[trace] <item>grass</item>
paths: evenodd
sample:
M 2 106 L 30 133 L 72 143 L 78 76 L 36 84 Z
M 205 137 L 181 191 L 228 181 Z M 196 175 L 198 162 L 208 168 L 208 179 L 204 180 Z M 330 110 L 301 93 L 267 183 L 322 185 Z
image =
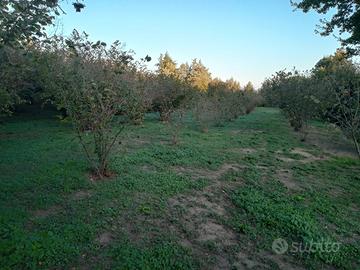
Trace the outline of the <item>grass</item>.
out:
M 144 126 L 131 126 L 124 133 L 114 152 L 111 165 L 116 175 L 111 179 L 95 182 L 89 180 L 87 163 L 69 124 L 60 122 L 53 114 L 23 115 L 15 116 L 0 126 L 0 269 L 194 269 L 207 269 L 211 266 L 219 269 L 270 266 L 274 268 L 302 266 L 308 269 L 326 268 L 353 269 L 360 266 L 360 210 L 360 161 L 354 158 L 329 154 L 324 149 L 299 140 L 278 110 L 259 107 L 256 111 L 224 126 L 211 128 L 208 133 L 200 133 L 189 118 L 180 135 L 180 145 L 171 145 L 170 127 L 158 122 L 156 115 L 148 114 Z M 338 252 L 327 252 L 318 248 L 311 252 L 295 252 L 291 250 L 280 256 L 272 251 L 272 241 L 278 238 L 285 239 L 290 245 L 296 243 L 306 246 L 320 242 L 341 243 Z M 323 124 L 313 123 L 311 128 L 320 131 L 326 128 Z M 296 152 L 296 148 L 305 151 L 306 155 Z

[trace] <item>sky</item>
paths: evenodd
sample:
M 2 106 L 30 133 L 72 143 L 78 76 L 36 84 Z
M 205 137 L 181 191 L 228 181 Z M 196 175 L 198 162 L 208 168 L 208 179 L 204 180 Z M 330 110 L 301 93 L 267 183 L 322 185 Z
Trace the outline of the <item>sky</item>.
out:
M 333 37 L 322 37 L 314 32 L 321 16 L 314 12 L 305 14 L 299 10 L 295 12 L 289 0 L 134 0 L 85 0 L 85 9 L 80 13 L 76 13 L 71 5 L 72 1 L 65 1 L 62 6 L 66 13 L 57 20 L 57 33 L 68 35 L 74 29 L 87 32 L 94 41 L 101 40 L 109 43 L 118 40 L 126 44 L 126 48 L 134 50 L 139 58 L 149 55 L 153 58 L 150 65 L 150 69 L 154 68 L 160 54 L 167 52 L 178 64 L 189 62 L 194 58 L 201 59 L 204 65 L 209 68 L 213 78 L 218 77 L 224 80 L 232 77 L 240 82 L 243 86 L 250 80 L 256 87 L 260 87 L 263 80 L 281 69 L 291 69 L 295 67 L 300 70 L 310 70 L 320 58 L 332 54 L 341 44 Z

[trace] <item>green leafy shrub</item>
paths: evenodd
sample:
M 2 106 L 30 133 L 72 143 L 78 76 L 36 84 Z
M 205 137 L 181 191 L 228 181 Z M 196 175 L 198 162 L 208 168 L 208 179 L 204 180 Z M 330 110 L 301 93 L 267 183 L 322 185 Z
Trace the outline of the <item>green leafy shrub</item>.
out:
M 122 50 L 121 43 L 115 42 L 108 48 L 104 42 L 91 42 L 86 34 L 80 34 L 75 30 L 71 37 L 65 40 L 64 48 L 59 49 L 57 39 L 49 50 L 48 55 L 57 55 L 57 57 L 51 57 L 49 63 L 49 71 L 42 73 L 42 81 L 47 91 L 47 96 L 51 98 L 59 108 L 64 108 L 73 125 L 81 145 L 92 168 L 98 177 L 109 176 L 108 166 L 109 156 L 114 145 L 124 126 L 118 121 L 118 125 L 114 124 L 116 114 L 123 109 L 125 103 L 127 84 L 125 78 L 131 68 L 132 56 Z M 112 129 L 120 124 L 121 128 Z M 54 76 L 58 78 L 54 83 Z
M 322 77 L 319 81 L 319 95 L 324 101 L 322 106 L 323 108 L 323 115 L 326 120 L 337 125 L 341 129 L 345 136 L 346 136 L 352 140 L 359 157 L 360 157 L 360 72 L 359 67 L 349 62 L 344 62 L 333 67 L 332 72 L 325 77 Z

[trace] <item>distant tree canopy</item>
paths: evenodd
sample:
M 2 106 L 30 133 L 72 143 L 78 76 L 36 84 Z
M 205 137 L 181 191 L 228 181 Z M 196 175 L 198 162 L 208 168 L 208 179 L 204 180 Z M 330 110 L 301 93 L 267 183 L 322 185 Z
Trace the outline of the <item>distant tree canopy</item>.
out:
M 226 88 L 232 91 L 237 91 L 241 90 L 240 83 L 232 78 L 231 78 L 227 80 L 226 81 Z
M 176 63 L 170 56 L 167 52 L 163 55 L 162 53 L 159 58 L 159 63 L 157 64 L 158 68 L 158 74 L 171 77 L 176 77 L 177 73 L 177 68 Z
M 249 92 L 254 92 L 255 90 L 255 89 L 252 83 L 250 82 L 248 82 L 244 88 L 244 91 Z
M 218 78 L 214 78 L 209 84 L 208 89 L 210 95 L 212 95 L 214 94 L 225 90 L 226 91 L 234 92 L 239 91 L 241 90 L 240 83 L 232 78 L 229 79 L 225 81 L 222 81 L 222 80 Z
M 200 60 L 194 59 L 190 66 L 188 63 L 182 64 L 178 67 L 176 62 L 172 59 L 168 52 L 161 54 L 157 66 L 157 73 L 163 76 L 172 78 L 187 83 L 198 90 L 203 91 L 207 91 L 210 83 L 212 81 L 210 72 L 202 63 Z M 238 86 L 234 80 L 231 80 L 227 83 L 233 85 L 231 87 L 235 88 Z
M 211 81 L 211 75 L 208 69 L 202 64 L 201 60 L 194 59 L 190 67 L 189 71 L 188 80 L 191 85 L 201 91 L 206 91 L 208 88 L 209 84 Z
M 184 82 L 187 81 L 190 71 L 190 67 L 188 63 L 184 63 L 180 65 L 178 69 L 178 78 L 182 81 Z
M 318 61 L 313 69 L 313 73 L 319 77 L 323 77 L 333 73 L 334 71 L 338 66 L 342 64 L 350 63 L 352 62 L 348 59 L 348 55 L 344 50 L 340 49 L 336 51 L 334 55 L 327 56 Z
M 236 92 L 242 90 L 252 92 L 255 90 L 251 82 L 246 85 L 244 89 L 241 88 L 240 83 L 233 78 L 228 79 L 224 81 L 219 78 L 212 79 L 209 69 L 204 66 L 201 61 L 197 59 L 193 59 L 191 65 L 184 63 L 177 66 L 177 64 L 171 57 L 167 51 L 165 54 L 161 54 L 159 58 L 159 62 L 157 64 L 157 74 L 166 77 L 178 80 L 179 82 L 188 84 L 191 87 L 202 92 L 208 92 L 213 93 L 221 91 L 225 91 Z
M 353 54 L 358 54 L 360 51 L 360 0 L 303 0 L 299 2 L 297 1 L 290 1 L 296 8 L 302 9 L 305 13 L 311 10 L 314 10 L 321 14 L 325 14 L 335 9 L 335 13 L 332 17 L 330 21 L 325 19 L 321 20 L 322 25 L 320 31 L 319 31 L 321 35 L 326 36 L 330 35 L 332 33 L 337 29 L 339 29 L 341 35 L 348 32 L 350 36 L 345 38 L 340 38 L 342 45 L 346 46 L 349 51 Z

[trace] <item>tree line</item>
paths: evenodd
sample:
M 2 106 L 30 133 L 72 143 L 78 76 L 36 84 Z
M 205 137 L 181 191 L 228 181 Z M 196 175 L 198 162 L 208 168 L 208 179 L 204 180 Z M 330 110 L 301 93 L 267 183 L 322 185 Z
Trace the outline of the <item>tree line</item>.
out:
M 190 112 L 202 130 L 206 132 L 210 126 L 230 121 L 243 114 L 251 112 L 261 99 L 250 82 L 243 88 L 233 79 L 228 80 L 212 79 L 210 72 L 200 60 L 194 59 L 190 65 L 186 63 L 178 66 L 168 53 L 160 56 L 156 71 L 149 71 L 146 64 L 152 59 L 148 56 L 136 61 L 133 51 L 125 49 L 118 40 L 109 45 L 101 41 L 91 41 L 86 33 L 80 33 L 75 30 L 70 37 L 56 36 L 48 37 L 45 30 L 62 11 L 58 0 L 2 0 L 0 6 L 0 115 L 9 115 L 22 103 L 50 104 L 62 112 L 63 116 L 71 121 L 80 143 L 95 174 L 100 177 L 108 176 L 109 156 L 120 133 L 129 124 L 141 124 L 146 112 L 157 112 L 161 121 L 169 124 L 172 131 L 172 142 L 178 144 L 178 136 L 185 114 Z M 325 24 L 323 35 L 331 33 L 336 26 L 352 34 L 350 38 L 341 40 L 347 47 L 347 52 L 339 52 L 334 56 L 322 59 L 310 73 L 281 71 L 265 81 L 261 90 L 262 95 L 268 104 L 278 106 L 285 112 L 296 130 L 302 130 L 311 118 L 321 118 L 336 124 L 353 140 L 359 154 L 359 68 L 346 55 L 355 53 L 359 40 L 358 35 L 358 4 L 354 0 L 336 1 L 305 0 L 294 5 L 306 12 L 312 8 L 320 12 L 325 12 L 334 7 L 338 7 L 338 11 L 330 22 Z M 75 12 L 79 12 L 86 6 L 77 0 L 74 4 Z
M 263 82 L 260 92 L 267 104 L 271 106 L 277 106 L 283 110 L 289 121 L 296 131 L 302 132 L 304 141 L 306 138 L 306 132 L 308 124 L 311 119 L 319 119 L 334 124 L 339 127 L 344 134 L 353 141 L 354 146 L 360 158 L 360 69 L 359 65 L 349 58 L 348 53 L 344 50 L 339 49 L 335 54 L 321 59 L 310 72 L 301 72 L 296 70 L 290 71 L 283 70 L 278 72 Z
M 356 0 L 307 0 L 295 1 L 291 0 L 292 5 L 306 13 L 313 10 L 321 14 L 330 15 L 330 19 L 321 19 L 320 24 L 315 31 L 323 36 L 335 35 L 340 42 L 342 46 L 335 54 L 321 59 L 310 71 L 302 72 L 295 70 L 291 71 L 281 70 L 263 82 L 261 89 L 261 93 L 267 105 L 280 107 L 284 112 L 295 130 L 302 132 L 304 141 L 306 137 L 306 128 L 310 119 L 319 119 L 334 124 L 339 127 L 346 136 L 351 139 L 360 158 L 360 68 L 358 63 L 354 62 L 353 57 L 359 55 L 360 49 L 360 2 Z
M 51 37 L 46 36 L 45 27 L 51 24 L 59 11 L 58 1 L 47 1 L 35 0 L 27 1 L 17 0 L 1 2 L 1 12 L 4 17 L 0 23 L 0 115 L 9 117 L 21 104 L 32 104 L 53 106 L 62 113 L 62 117 L 71 121 L 79 142 L 94 173 L 101 178 L 109 175 L 109 157 L 122 130 L 130 124 L 138 125 L 142 123 L 146 112 L 154 112 L 159 114 L 159 120 L 170 125 L 172 141 L 175 146 L 179 140 L 179 133 L 186 115 L 192 115 L 201 130 L 206 132 L 210 126 L 220 125 L 252 110 L 256 105 L 258 97 L 251 83 L 243 89 L 235 79 L 224 81 L 212 78 L 209 71 L 200 60 L 195 59 L 189 64 L 177 64 L 168 53 L 160 55 L 156 70 L 152 71 L 147 68 L 147 63 L 153 60 L 148 55 L 137 60 L 133 51 L 125 48 L 121 42 L 117 41 L 109 45 L 101 41 L 92 41 L 86 33 L 74 30 L 69 37 L 55 35 Z

